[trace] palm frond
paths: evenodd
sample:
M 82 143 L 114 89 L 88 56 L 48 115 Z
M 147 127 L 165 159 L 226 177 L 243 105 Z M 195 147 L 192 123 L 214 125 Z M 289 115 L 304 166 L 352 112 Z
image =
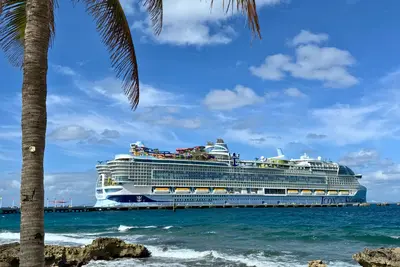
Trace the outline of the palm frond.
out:
M 6 1 L 4 0 L 2 4 L 2 12 L 0 15 L 0 47 L 5 53 L 9 60 L 11 64 L 18 67 L 22 67 L 23 57 L 23 47 L 24 35 L 26 23 L 26 15 L 25 11 L 26 5 L 26 0 L 10 0 Z
M 6 54 L 11 64 L 18 67 L 22 67 L 24 47 L 24 41 L 26 22 L 26 0 L 1 0 L 0 11 L 0 47 Z M 55 31 L 54 10 L 57 6 L 57 0 L 50 0 L 49 20 L 50 36 L 49 45 L 51 45 L 55 35 Z
M 236 1 L 236 9 L 241 12 L 246 14 L 248 22 L 248 26 L 252 32 L 253 35 L 257 35 L 261 40 L 261 31 L 258 16 L 256 5 L 256 0 L 223 0 L 223 8 L 227 8 L 225 10 L 226 14 L 230 8 L 233 12 L 234 4 Z M 211 0 L 211 7 L 213 6 L 214 0 Z
M 154 33 L 158 36 L 161 32 L 163 24 L 163 0 L 145 0 L 144 3 L 144 7 L 145 5 L 150 16 L 152 22 Z
M 96 22 L 97 29 L 100 33 L 102 40 L 108 48 L 110 55 L 112 65 L 116 72 L 117 77 L 122 79 L 124 92 L 127 96 L 133 110 L 136 109 L 139 102 L 139 80 L 137 59 L 128 21 L 127 20 L 124 12 L 119 0 L 80 0 L 86 3 L 87 12 L 93 16 Z M 79 0 L 74 0 L 75 2 L 79 2 Z

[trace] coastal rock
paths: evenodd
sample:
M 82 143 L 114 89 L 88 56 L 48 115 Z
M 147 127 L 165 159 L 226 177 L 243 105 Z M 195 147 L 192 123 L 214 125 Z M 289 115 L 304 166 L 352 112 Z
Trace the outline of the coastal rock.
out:
M 400 267 L 400 248 L 380 248 L 378 249 L 364 249 L 364 251 L 358 253 L 353 255 L 353 259 L 357 261 L 361 266 L 366 267 Z
M 314 261 L 309 261 L 308 263 L 308 267 L 327 267 L 327 264 L 323 263 L 323 261 L 321 260 L 312 260 Z
M 121 240 L 116 238 L 98 238 L 89 245 L 81 247 L 69 247 L 50 245 L 45 245 L 45 265 L 50 267 L 57 266 L 72 267 L 85 265 L 92 260 L 111 260 L 121 258 L 143 258 L 150 257 L 151 253 L 143 245 L 133 244 L 128 244 Z M 19 260 L 18 256 L 19 252 L 19 243 L 10 243 L 12 244 L 0 245 L 0 267 L 19 267 Z

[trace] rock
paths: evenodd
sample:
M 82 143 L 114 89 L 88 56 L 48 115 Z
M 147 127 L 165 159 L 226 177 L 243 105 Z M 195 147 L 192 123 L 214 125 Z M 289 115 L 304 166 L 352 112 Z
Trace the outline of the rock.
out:
M 353 259 L 357 261 L 361 266 L 366 267 L 400 267 L 400 248 L 381 248 L 373 250 L 369 249 L 364 249 L 364 251 L 358 253 L 353 255 Z
M 19 265 L 19 260 L 17 255 L 19 254 L 19 243 L 9 243 L 11 244 L 0 245 L 0 267 L 18 267 Z
M 98 238 L 89 245 L 81 247 L 69 247 L 49 245 L 45 245 L 45 266 L 53 267 L 54 266 L 60 267 L 61 266 L 67 267 L 81 266 L 86 264 L 92 260 L 111 260 L 121 258 L 143 258 L 150 257 L 151 253 L 143 245 L 133 244 L 128 244 L 121 240 L 116 238 Z M 10 243 L 12 244 L 0 245 L 0 267 L 19 267 L 19 260 L 18 256 L 19 252 L 19 243 Z
M 308 267 L 327 267 L 327 264 L 323 263 L 323 261 L 321 260 L 312 260 L 314 261 L 309 261 L 308 263 Z

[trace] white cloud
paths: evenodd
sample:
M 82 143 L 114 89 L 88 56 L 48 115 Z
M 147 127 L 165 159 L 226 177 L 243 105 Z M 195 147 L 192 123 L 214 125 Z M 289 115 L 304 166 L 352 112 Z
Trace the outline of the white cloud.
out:
M 334 141 L 339 145 L 353 144 L 371 140 L 377 140 L 383 137 L 390 136 L 400 128 L 393 126 L 390 118 L 383 118 L 380 116 L 387 106 L 377 103 L 373 105 L 358 106 L 342 105 L 337 105 L 332 107 L 312 110 L 311 115 L 315 122 L 319 122 L 319 126 L 312 130 L 315 132 L 325 133 L 329 133 L 327 139 Z
M 301 30 L 301 32 L 297 35 L 295 36 L 291 42 L 291 44 L 293 44 L 295 46 L 302 44 L 306 44 L 313 43 L 318 44 L 322 42 L 326 41 L 330 38 L 329 37 L 328 35 L 324 33 L 316 34 L 312 33 L 309 31 L 305 30 Z
M 67 66 L 57 65 L 52 65 L 53 69 L 58 73 L 59 73 L 63 75 L 70 76 L 77 76 L 77 72 L 74 71 L 74 70 Z
M 20 189 L 21 184 L 20 181 L 16 180 L 12 180 L 10 183 L 10 187 L 16 189 Z
M 369 167 L 369 165 L 375 164 L 379 164 L 380 162 L 380 157 L 379 153 L 375 150 L 369 149 L 362 149 L 360 150 L 355 152 L 351 152 L 346 155 L 340 159 L 339 163 L 352 167 Z
M 63 105 L 71 103 L 72 99 L 70 97 L 58 95 L 53 94 L 49 94 L 48 93 L 46 102 L 48 106 L 51 105 Z
M 177 119 L 171 116 L 164 116 L 158 121 L 157 122 L 158 124 L 165 125 L 180 127 L 190 129 L 195 129 L 200 128 L 201 124 L 201 123 L 200 119 L 196 118 L 197 119 Z
M 260 66 L 261 67 L 256 67 L 252 66 L 249 68 L 252 74 L 261 78 L 265 80 L 281 80 L 285 77 L 285 73 L 281 70 L 283 66 L 288 66 L 293 63 L 291 63 L 291 57 L 281 54 L 277 54 L 275 55 L 269 56 L 265 59 L 265 63 Z
M 366 181 L 374 183 L 385 181 L 400 181 L 400 164 L 397 164 L 385 170 L 377 170 L 373 172 L 367 173 L 364 177 Z
M 269 135 L 264 133 L 257 133 L 249 129 L 229 129 L 225 132 L 224 137 L 224 139 L 228 140 L 258 147 L 263 146 L 269 146 L 278 147 L 284 144 L 283 138 L 280 136 Z
M 152 34 L 151 26 L 148 17 L 145 21 L 135 22 L 132 27 L 140 30 L 157 41 L 157 42 L 178 45 L 196 45 L 200 46 L 205 45 L 225 44 L 230 43 L 236 34 L 234 30 L 230 25 L 230 18 L 239 14 L 236 8 L 226 13 L 222 6 L 222 1 L 214 1 L 213 7 L 210 11 L 210 1 L 202 1 L 196 0 L 192 1 L 182 0 L 164 0 L 163 5 L 164 10 L 163 23 L 163 29 L 160 35 L 156 37 Z M 257 5 L 258 9 L 266 6 L 279 4 L 282 0 L 258 0 Z M 144 7 L 140 9 L 144 12 Z
M 122 85 L 121 81 L 115 78 L 109 77 L 98 81 L 91 82 L 85 81 L 75 81 L 76 85 L 83 91 L 92 97 L 98 97 L 100 96 L 104 98 L 113 100 L 116 104 L 129 105 L 128 97 L 123 93 Z M 182 96 L 163 90 L 159 89 L 143 83 L 140 83 L 140 93 L 139 108 L 151 107 L 160 106 L 179 106 Z
M 17 126 L 11 125 L 13 126 L 2 125 L 4 126 L 0 126 L 0 140 L 3 139 L 5 140 L 20 139 L 22 135 L 21 131 L 21 127 L 19 125 Z
M 307 139 L 320 140 L 324 139 L 328 136 L 324 134 L 308 133 L 306 137 Z
M 93 131 L 91 130 L 85 129 L 84 127 L 77 125 L 67 125 L 69 126 L 65 126 L 57 128 L 51 132 L 48 136 L 50 138 L 56 140 L 64 141 L 79 140 L 86 139 L 93 135 Z
M 284 92 L 287 96 L 294 97 L 305 97 L 307 96 L 303 93 L 297 88 L 288 88 L 284 90 Z
M 260 103 L 264 101 L 263 97 L 257 95 L 251 88 L 245 87 L 241 85 L 237 85 L 233 90 L 228 89 L 222 90 L 217 89 L 209 92 L 206 96 L 203 102 L 209 109 L 218 110 L 229 110 L 255 104 Z
M 113 139 L 118 138 L 120 137 L 120 133 L 118 131 L 114 130 L 105 129 L 102 133 L 101 135 L 106 138 L 111 138 Z
M 251 66 L 249 69 L 252 74 L 264 80 L 282 80 L 289 73 L 292 77 L 310 80 L 322 81 L 325 87 L 340 88 L 349 87 L 358 84 L 358 79 L 350 74 L 347 68 L 354 65 L 356 61 L 348 51 L 339 49 L 334 47 L 320 47 L 314 44 L 309 43 L 296 47 L 295 51 L 296 55 L 295 61 L 291 56 L 280 54 L 273 55 L 266 58 L 264 63 L 259 66 Z M 306 41 L 306 37 L 302 37 L 302 42 Z M 310 43 L 310 35 L 308 41 Z M 317 39 L 314 36 L 314 41 Z
M 224 122 L 231 122 L 236 120 L 236 118 L 232 116 L 228 116 L 220 112 L 218 113 L 213 113 L 213 114 L 219 121 Z

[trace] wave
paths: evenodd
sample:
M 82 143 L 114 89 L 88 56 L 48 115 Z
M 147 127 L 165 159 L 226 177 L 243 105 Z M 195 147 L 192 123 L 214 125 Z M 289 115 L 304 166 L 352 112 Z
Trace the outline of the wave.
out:
M 199 251 L 186 248 L 179 248 L 175 246 L 168 247 L 164 246 L 145 245 L 151 251 L 152 256 L 148 261 L 142 262 L 139 260 L 124 260 L 109 262 L 93 262 L 86 266 L 90 267 L 100 266 L 137 266 L 146 266 L 159 267 L 164 266 L 179 267 L 192 266 L 197 262 L 202 262 L 208 266 L 218 265 L 219 266 L 245 266 L 264 267 L 277 266 L 275 267 L 291 266 L 296 267 L 305 266 L 306 262 L 304 259 L 300 261 L 294 256 L 287 253 L 277 256 L 267 256 L 262 252 L 256 252 L 251 254 L 245 255 L 230 254 L 213 250 Z M 51 233 L 46 233 L 45 238 L 46 243 L 50 244 L 67 245 L 65 244 L 84 245 L 90 244 L 95 239 L 83 234 L 71 234 L 65 233 L 61 234 Z M 19 233 L 7 232 L 0 232 L 0 243 L 19 241 Z M 330 262 L 329 266 L 339 267 L 356 266 L 341 262 Z M 129 242 L 135 242 L 138 237 L 144 237 L 139 235 L 131 236 L 132 235 L 121 238 Z
M 137 227 L 131 226 L 120 225 L 118 228 L 118 231 L 121 232 L 125 232 L 131 229 L 135 228 Z
M 76 237 L 72 234 L 63 234 L 45 233 L 45 242 L 51 244 L 69 244 L 86 245 L 91 244 L 93 240 L 92 238 L 88 238 Z M 6 232 L 1 232 L 0 235 L 0 242 L 3 243 L 15 242 L 19 242 L 20 237 L 20 233 Z
M 123 260 L 103 261 L 94 261 L 90 262 L 87 266 L 86 264 L 85 267 L 129 267 L 133 266 L 138 267 L 164 267 L 166 266 L 171 267 L 187 267 L 187 265 L 181 263 L 161 262 L 151 262 L 151 260 L 142 261 L 137 259 L 121 259 Z
M 150 229 L 161 228 L 166 230 L 170 229 L 175 226 L 156 226 L 152 225 L 148 226 L 131 226 L 121 225 L 116 229 L 120 232 L 124 232 L 128 231 L 132 229 Z
M 157 258 L 162 258 L 179 260 L 184 262 L 196 260 L 197 261 L 205 260 L 213 262 L 218 262 L 219 266 L 221 262 L 226 262 L 227 265 L 232 266 L 233 263 L 237 263 L 243 266 L 267 267 L 272 266 L 304 266 L 304 264 L 299 263 L 295 258 L 289 255 L 285 255 L 277 257 L 272 257 L 268 258 L 264 256 L 262 252 L 255 254 L 246 256 L 242 255 L 233 255 L 212 250 L 202 251 L 198 251 L 190 249 L 176 248 L 172 248 L 153 246 L 147 246 L 152 253 L 152 257 Z
M 91 244 L 94 239 L 98 236 L 102 235 L 109 232 L 97 233 L 45 233 L 45 243 L 55 245 L 86 245 Z M 20 237 L 20 233 L 10 232 L 0 232 L 0 244 L 4 244 L 12 242 L 19 242 Z M 141 235 L 131 235 L 127 236 L 118 236 L 129 243 L 136 243 L 140 240 L 147 236 Z M 154 237 L 144 239 L 147 241 L 153 241 L 157 239 Z
M 370 244 L 377 244 L 375 243 L 382 244 L 396 244 L 397 240 L 400 239 L 400 236 L 387 234 L 381 234 L 368 233 L 364 234 L 359 234 L 349 235 L 349 237 L 355 240 L 366 242 Z

